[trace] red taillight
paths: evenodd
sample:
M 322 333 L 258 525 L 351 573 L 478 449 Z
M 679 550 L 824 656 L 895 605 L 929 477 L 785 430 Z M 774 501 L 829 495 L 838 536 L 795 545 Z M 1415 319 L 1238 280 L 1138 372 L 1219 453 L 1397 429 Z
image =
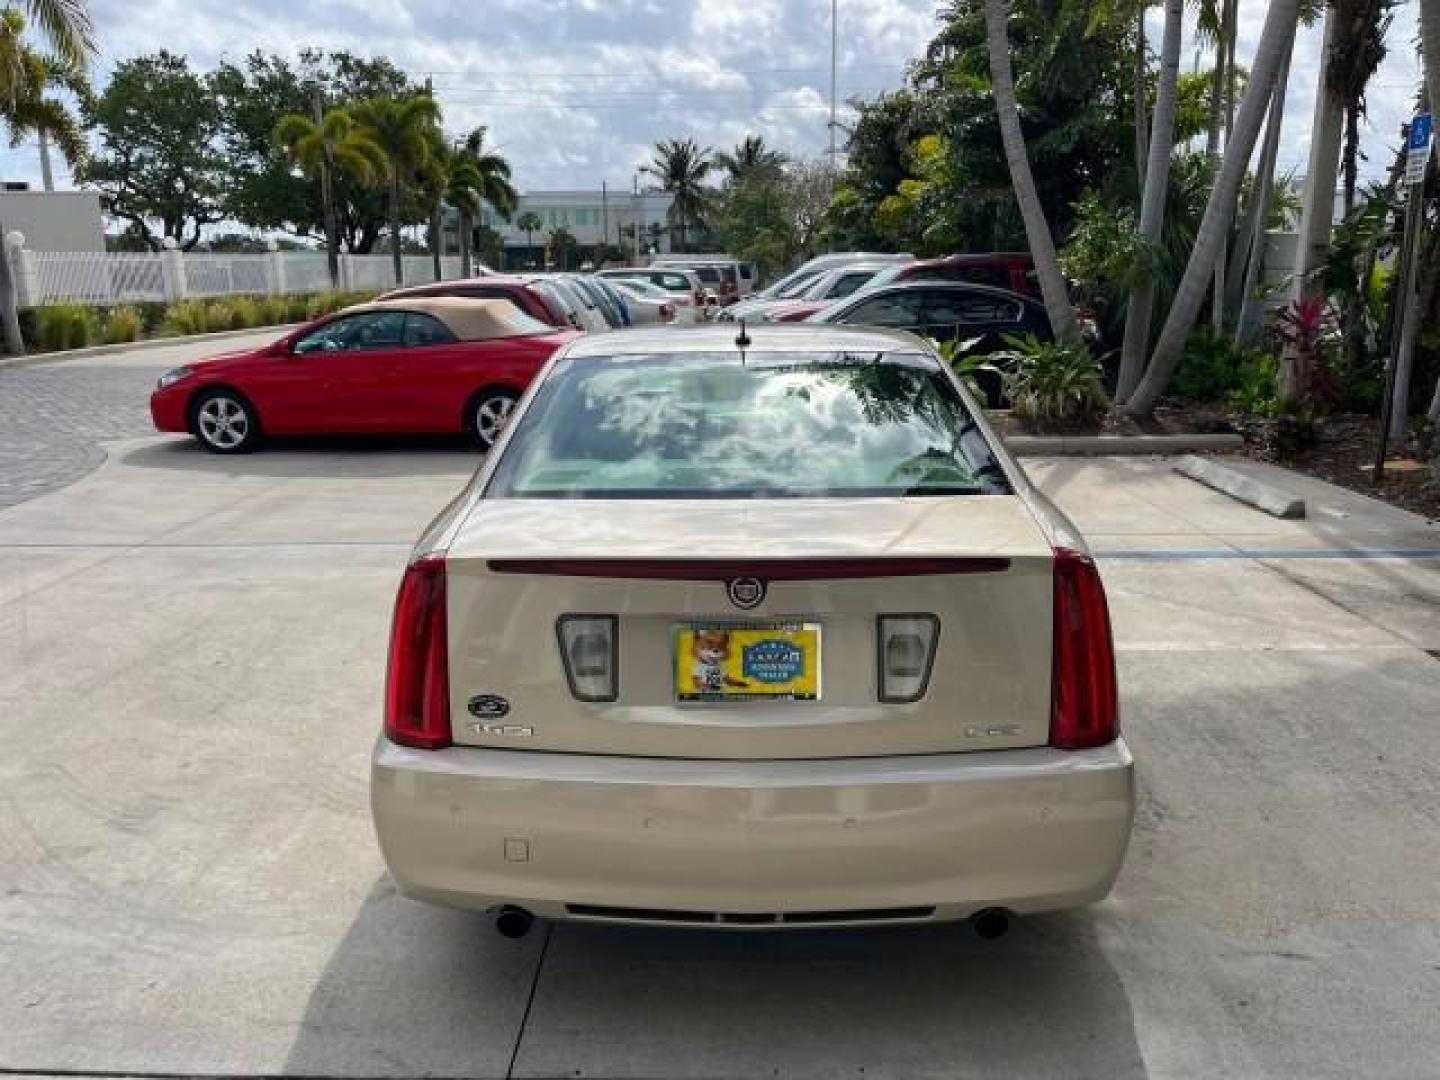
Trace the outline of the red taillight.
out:
M 676 311 L 675 306 L 667 302 L 661 304 L 659 310 L 659 315 L 662 322 L 669 323 L 675 319 Z
M 1119 734 L 1117 691 L 1112 637 L 1105 592 L 1098 572 L 1091 558 L 1071 550 L 1058 547 L 1054 553 L 1054 586 L 1051 745 L 1061 749 L 1082 749 L 1103 745 L 1114 740 Z
M 393 617 L 387 676 L 384 728 L 387 738 L 398 744 L 423 749 L 436 749 L 451 745 L 447 653 L 446 563 L 443 556 L 425 556 L 408 565 L 399 590 Z

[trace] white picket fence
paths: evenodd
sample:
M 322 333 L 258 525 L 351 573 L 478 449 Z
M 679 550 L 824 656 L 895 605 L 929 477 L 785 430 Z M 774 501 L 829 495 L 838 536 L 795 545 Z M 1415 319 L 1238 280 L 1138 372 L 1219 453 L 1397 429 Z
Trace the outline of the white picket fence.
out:
M 63 301 L 97 305 L 243 294 L 313 293 L 331 288 L 326 255 L 306 252 L 274 252 L 262 254 L 224 254 L 168 250 L 156 253 L 38 252 L 22 248 L 10 250 L 21 307 L 31 307 Z M 396 286 L 392 259 L 388 254 L 340 256 L 340 289 L 384 289 Z M 402 256 L 404 285 L 435 281 L 433 258 L 427 254 Z M 442 257 L 442 278 L 452 279 L 460 276 L 459 256 Z

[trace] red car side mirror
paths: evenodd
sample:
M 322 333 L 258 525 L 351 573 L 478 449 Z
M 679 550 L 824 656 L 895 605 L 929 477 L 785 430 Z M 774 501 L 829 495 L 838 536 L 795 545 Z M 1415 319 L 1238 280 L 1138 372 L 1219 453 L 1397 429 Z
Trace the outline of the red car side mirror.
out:
M 289 338 L 283 338 L 276 341 L 269 346 L 267 350 L 267 355 L 280 358 L 291 356 L 292 351 Z

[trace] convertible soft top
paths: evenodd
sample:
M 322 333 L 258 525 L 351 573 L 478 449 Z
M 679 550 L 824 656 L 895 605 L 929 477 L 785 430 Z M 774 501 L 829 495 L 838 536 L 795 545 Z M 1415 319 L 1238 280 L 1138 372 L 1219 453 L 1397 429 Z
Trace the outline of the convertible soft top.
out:
M 460 340 L 469 341 L 536 335 L 537 323 L 508 300 L 438 296 L 402 298 L 356 305 L 345 309 L 346 314 L 391 310 L 420 312 L 438 319 Z

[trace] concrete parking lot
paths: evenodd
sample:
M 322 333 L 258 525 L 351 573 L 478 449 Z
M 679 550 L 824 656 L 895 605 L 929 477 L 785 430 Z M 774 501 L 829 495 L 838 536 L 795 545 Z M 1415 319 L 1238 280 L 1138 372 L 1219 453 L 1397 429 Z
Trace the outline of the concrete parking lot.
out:
M 1116 624 L 1127 735 L 1139 760 L 1142 801 L 1129 861 L 1110 900 L 1090 909 L 1020 922 L 1003 940 L 983 942 L 963 927 L 847 933 L 733 935 L 559 926 L 505 941 L 478 915 L 431 909 L 399 898 L 385 878 L 368 819 L 366 758 L 377 729 L 389 607 L 411 540 L 476 464 L 464 445 L 295 445 L 245 458 L 211 458 L 186 440 L 143 434 L 144 392 L 175 355 L 132 355 L 0 371 L 0 417 L 53 392 L 110 379 L 101 414 L 131 417 L 129 428 L 57 418 L 42 434 L 70 464 L 24 487 L 50 455 L 19 447 L 1 460 L 13 504 L 0 513 L 0 1073 L 77 1075 L 460 1077 L 1428 1077 L 1440 1063 L 1440 527 L 1318 483 L 1249 464 L 1311 500 L 1309 520 L 1277 522 L 1171 473 L 1165 460 L 1035 460 L 1029 471 L 1074 517 L 1101 555 Z

